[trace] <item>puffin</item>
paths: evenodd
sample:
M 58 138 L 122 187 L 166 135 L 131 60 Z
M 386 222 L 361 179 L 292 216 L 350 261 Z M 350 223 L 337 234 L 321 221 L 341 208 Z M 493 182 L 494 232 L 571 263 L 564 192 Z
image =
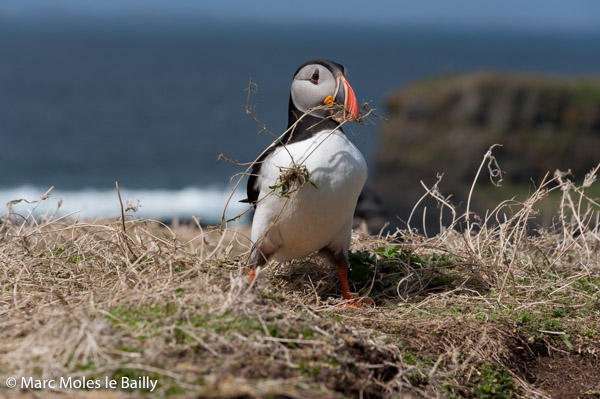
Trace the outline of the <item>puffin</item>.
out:
M 348 281 L 349 261 L 348 254 L 351 238 L 354 211 L 367 177 L 367 165 L 362 154 L 343 132 L 342 127 L 346 122 L 359 122 L 358 106 L 356 96 L 347 79 L 347 70 L 342 64 L 323 59 L 313 59 L 301 65 L 293 76 L 289 99 L 288 128 L 284 134 L 268 148 L 254 161 L 247 185 L 247 199 L 241 201 L 249 203 L 255 208 L 251 232 L 252 246 L 248 263 L 251 281 L 255 278 L 255 270 L 273 259 L 282 262 L 303 258 L 314 253 L 324 256 L 337 267 L 344 301 L 351 299 Z

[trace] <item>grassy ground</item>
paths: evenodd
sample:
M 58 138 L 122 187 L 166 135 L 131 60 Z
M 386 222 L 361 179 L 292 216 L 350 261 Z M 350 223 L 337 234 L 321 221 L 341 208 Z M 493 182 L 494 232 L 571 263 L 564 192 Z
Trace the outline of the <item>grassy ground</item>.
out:
M 316 257 L 268 267 L 252 285 L 245 269 L 248 247 L 245 229 L 218 231 L 194 225 L 166 226 L 147 220 L 118 220 L 93 223 L 6 213 L 0 225 L 0 395 L 8 397 L 153 397 L 174 396 L 212 398 L 437 398 L 546 398 L 600 398 L 600 239 L 598 202 L 584 193 L 595 182 L 595 172 L 578 188 L 560 174 L 522 202 L 508 200 L 482 218 L 457 214 L 453 227 L 432 238 L 411 230 L 398 230 L 393 234 L 372 236 L 356 231 L 351 245 L 352 290 L 374 302 L 361 308 L 344 307 L 335 270 Z M 142 381 L 145 376 L 158 383 L 152 392 L 146 387 L 107 389 L 20 388 L 21 377 L 59 381 L 61 377 L 81 380 L 84 376 L 89 380 Z M 548 196 L 548 189 L 561 194 L 562 201 L 552 229 L 535 229 L 535 211 Z M 11 390 L 4 382 L 14 376 L 19 385 Z

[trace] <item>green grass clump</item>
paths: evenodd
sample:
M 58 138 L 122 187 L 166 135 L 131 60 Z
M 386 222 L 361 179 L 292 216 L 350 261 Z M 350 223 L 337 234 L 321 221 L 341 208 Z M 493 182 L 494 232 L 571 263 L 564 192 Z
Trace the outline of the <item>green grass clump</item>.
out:
M 451 287 L 460 277 L 453 273 L 451 269 L 462 264 L 463 260 L 451 254 L 440 255 L 436 253 L 425 255 L 420 255 L 396 245 L 390 245 L 383 247 L 376 247 L 371 251 L 360 251 L 350 252 L 349 256 L 351 267 L 350 280 L 359 283 L 367 283 L 373 280 L 373 286 L 366 284 L 359 294 L 369 293 L 373 297 L 379 295 L 383 296 L 390 292 L 395 296 L 392 290 L 396 287 L 398 281 L 407 276 L 421 281 L 423 291 L 429 291 Z

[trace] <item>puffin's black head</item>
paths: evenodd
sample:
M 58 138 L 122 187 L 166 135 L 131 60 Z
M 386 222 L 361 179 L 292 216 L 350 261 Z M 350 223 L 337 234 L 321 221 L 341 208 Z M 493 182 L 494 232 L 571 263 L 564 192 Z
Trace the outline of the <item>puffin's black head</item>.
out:
M 344 121 L 355 121 L 358 117 L 358 107 L 356 97 L 346 78 L 346 68 L 340 64 L 326 60 L 316 59 L 307 62 L 300 66 L 294 76 L 292 83 L 290 97 L 289 120 L 288 127 L 294 123 L 306 112 L 319 106 L 323 109 L 310 111 L 311 118 L 304 117 L 312 126 L 320 120 L 327 120 L 332 122 L 336 125 Z M 343 107 L 340 113 L 338 109 L 331 107 L 323 108 L 322 105 L 335 105 Z

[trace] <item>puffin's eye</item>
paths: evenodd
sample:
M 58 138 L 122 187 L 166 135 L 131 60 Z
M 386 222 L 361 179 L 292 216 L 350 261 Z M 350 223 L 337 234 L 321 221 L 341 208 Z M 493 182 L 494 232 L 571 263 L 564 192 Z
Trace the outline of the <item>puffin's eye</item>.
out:
M 310 79 L 310 81 L 314 83 L 314 84 L 318 84 L 319 78 L 319 73 L 318 68 L 312 75 Z

